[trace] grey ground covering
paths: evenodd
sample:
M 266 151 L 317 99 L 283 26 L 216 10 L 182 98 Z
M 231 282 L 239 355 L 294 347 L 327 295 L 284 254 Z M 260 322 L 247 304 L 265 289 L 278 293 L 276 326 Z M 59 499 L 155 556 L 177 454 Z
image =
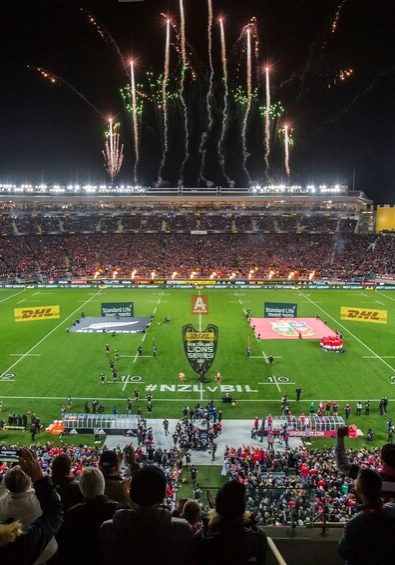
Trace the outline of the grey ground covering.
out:
M 225 446 L 234 447 L 239 447 L 245 445 L 268 448 L 266 437 L 261 444 L 258 440 L 252 440 L 251 437 L 252 420 L 222 420 L 223 430 L 216 440 L 217 448 L 215 460 L 211 462 L 211 454 L 206 451 L 192 451 L 192 463 L 196 465 L 213 465 L 222 466 Z M 154 446 L 164 449 L 170 449 L 173 445 L 173 440 L 172 435 L 178 420 L 174 419 L 169 419 L 169 435 L 165 435 L 163 429 L 163 419 L 152 419 L 147 419 L 148 425 L 153 428 L 154 442 Z M 106 438 L 105 445 L 108 449 L 113 449 L 119 446 L 121 449 L 131 443 L 134 447 L 138 446 L 136 438 L 130 438 L 112 435 Z M 289 438 L 289 446 L 293 448 L 303 444 L 300 438 Z M 274 447 L 275 451 L 281 451 L 285 449 L 283 444 L 281 444 L 276 440 Z
M 120 318 L 98 317 L 86 317 L 80 319 L 79 323 L 74 324 L 68 329 L 72 333 L 128 333 L 132 334 L 139 333 L 143 333 L 150 324 L 150 317 L 124 317 Z

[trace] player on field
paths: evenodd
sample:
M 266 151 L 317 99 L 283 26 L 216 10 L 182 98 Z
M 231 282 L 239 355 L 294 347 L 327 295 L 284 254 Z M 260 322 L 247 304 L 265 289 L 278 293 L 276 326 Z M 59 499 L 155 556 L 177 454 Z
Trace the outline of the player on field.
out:
M 105 353 L 108 357 L 109 356 L 110 350 L 110 346 L 111 345 L 107 344 L 105 346 Z
M 101 384 L 105 384 L 106 378 L 105 374 L 103 372 L 99 374 L 101 375 L 100 376 L 99 379 Z

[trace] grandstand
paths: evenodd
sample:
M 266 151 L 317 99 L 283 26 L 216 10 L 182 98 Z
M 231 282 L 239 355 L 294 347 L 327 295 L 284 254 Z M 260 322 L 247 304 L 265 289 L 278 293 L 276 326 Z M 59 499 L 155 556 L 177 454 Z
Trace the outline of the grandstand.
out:
M 2 184 L 0 188 L 1 276 L 26 280 L 38 278 L 91 277 L 102 278 L 114 276 L 125 279 L 150 277 L 154 271 L 156 278 L 189 277 L 193 272 L 197 278 L 287 278 L 292 271 L 294 278 L 306 278 L 314 271 L 314 277 L 371 277 L 392 274 L 392 240 L 375 237 L 375 208 L 364 194 L 339 186 L 281 186 L 255 187 L 248 189 L 147 188 L 126 186 L 112 187 L 90 185 L 16 186 Z M 384 260 L 372 261 L 371 245 L 379 245 Z M 302 257 L 298 250 L 302 246 L 305 251 Z M 14 242 L 11 252 L 9 237 Z

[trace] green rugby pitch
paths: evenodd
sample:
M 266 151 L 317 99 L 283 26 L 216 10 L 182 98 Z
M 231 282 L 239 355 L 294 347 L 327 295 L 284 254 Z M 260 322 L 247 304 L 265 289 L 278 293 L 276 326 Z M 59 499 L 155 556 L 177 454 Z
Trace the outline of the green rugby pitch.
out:
M 179 417 L 184 406 L 213 399 L 219 403 L 226 391 L 237 400 L 238 406 L 222 405 L 224 418 L 250 419 L 270 413 L 279 413 L 281 395 L 288 393 L 293 413 L 307 412 L 310 401 L 338 400 L 341 409 L 350 401 L 353 412 L 349 422 L 355 423 L 366 433 L 368 427 L 374 428 L 377 443 L 386 439 L 386 418 L 378 416 L 378 400 L 385 395 L 389 398 L 389 415 L 394 414 L 395 390 L 395 294 L 389 291 L 317 290 L 206 289 L 201 291 L 209 299 L 209 315 L 200 317 L 203 330 L 208 322 L 219 327 L 218 349 L 214 363 L 207 374 L 209 382 L 202 385 L 193 374 L 184 353 L 181 330 L 184 324 L 191 323 L 199 329 L 199 316 L 191 314 L 191 297 L 199 291 L 180 289 L 43 289 L 33 288 L 24 290 L 0 289 L 0 398 L 3 402 L 2 418 L 6 419 L 9 413 L 31 410 L 38 414 L 45 425 L 57 418 L 68 394 L 73 398 L 73 411 L 82 412 L 86 400 L 101 398 L 108 413 L 115 404 L 120 412 L 126 412 L 126 400 L 137 387 L 140 391 L 139 406 L 146 415 L 145 393 L 153 392 L 153 417 Z M 263 317 L 263 304 L 267 302 L 297 302 L 299 317 L 313 317 L 318 314 L 333 329 L 338 329 L 344 336 L 346 354 L 324 353 L 316 340 L 277 340 L 257 341 L 245 317 L 245 309 L 250 308 L 252 317 Z M 146 334 L 119 334 L 114 337 L 102 334 L 69 334 L 65 331 L 83 310 L 87 316 L 100 316 L 101 302 L 134 302 L 134 316 L 148 316 L 155 313 L 154 321 Z M 340 306 L 383 309 L 388 311 L 388 323 L 384 325 L 340 320 Z M 60 319 L 15 323 L 14 308 L 43 306 L 60 305 Z M 118 375 L 127 377 L 114 384 L 111 379 L 105 349 L 106 342 L 119 351 Z M 355 402 L 371 400 L 371 416 L 355 417 Z M 28 441 L 27 436 L 16 432 L 3 432 L 0 438 L 4 441 Z M 294 391 L 298 384 L 303 388 L 302 401 L 296 404 Z M 221 371 L 223 378 L 221 389 L 213 378 L 216 371 Z M 106 385 L 99 384 L 99 375 L 103 370 L 108 378 Z M 178 383 L 179 371 L 186 372 L 186 383 Z M 152 343 L 157 345 L 158 355 L 154 359 L 151 355 Z M 252 348 L 251 357 L 247 358 L 246 347 L 248 339 Z M 274 355 L 274 363 L 270 367 L 266 360 L 267 355 Z M 135 356 L 139 345 L 143 346 L 143 356 Z M 170 323 L 161 323 L 167 314 L 172 318 Z

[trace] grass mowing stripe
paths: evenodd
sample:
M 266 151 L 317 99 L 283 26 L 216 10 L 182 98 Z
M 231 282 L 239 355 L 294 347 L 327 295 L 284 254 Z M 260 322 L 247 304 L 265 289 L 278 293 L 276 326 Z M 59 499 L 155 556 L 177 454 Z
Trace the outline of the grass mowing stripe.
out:
M 387 295 L 388 294 L 383 292 L 379 295 L 382 297 L 388 298 L 390 300 L 395 302 L 395 299 Z
M 11 298 L 12 298 L 23 292 L 26 292 L 26 289 L 22 289 L 24 290 L 18 291 L 18 292 L 11 295 L 7 297 L 2 299 L 1 301 L 0 299 L 0 303 L 10 299 Z
M 310 302 L 320 310 L 329 318 L 330 318 L 347 332 L 357 341 L 369 351 L 374 355 L 374 357 L 378 359 L 390 369 L 395 373 L 395 368 L 388 363 L 374 351 L 365 343 L 361 339 L 356 336 L 342 324 L 321 307 L 317 305 L 314 301 L 301 293 L 299 293 L 303 296 L 307 297 Z
M 58 324 L 49 332 L 25 353 L 20 357 L 9 367 L 3 372 L 0 376 L 1 377 L 8 373 L 18 364 L 33 351 L 51 335 L 70 318 L 75 315 L 76 312 L 81 310 L 81 307 L 79 306 L 68 316 Z M 101 291 L 97 292 L 81 306 L 84 306 L 89 303 L 92 299 L 101 293 Z

